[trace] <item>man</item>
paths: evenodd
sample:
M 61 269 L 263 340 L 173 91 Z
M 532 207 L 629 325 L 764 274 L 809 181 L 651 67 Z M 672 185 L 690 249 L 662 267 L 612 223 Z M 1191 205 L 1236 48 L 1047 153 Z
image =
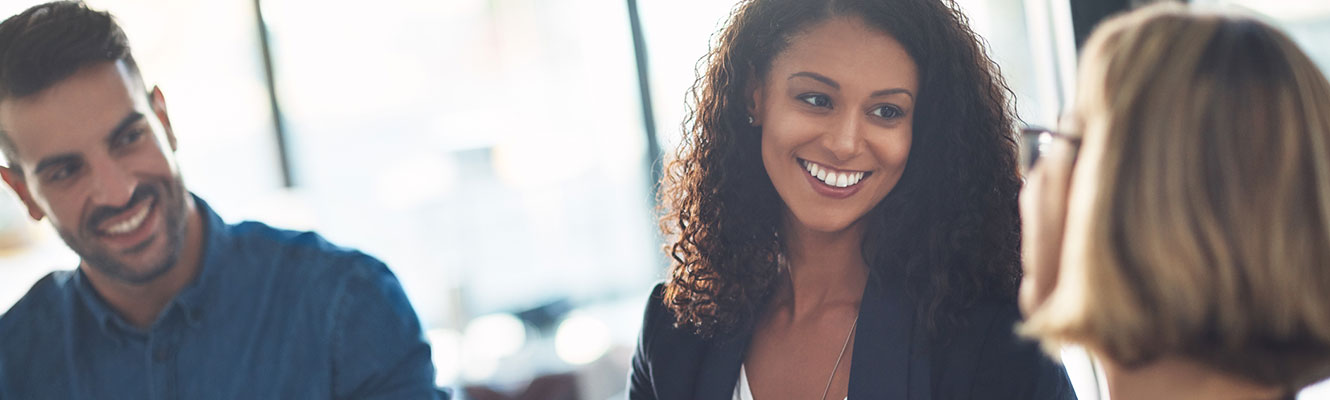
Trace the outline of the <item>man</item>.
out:
M 0 399 L 436 399 L 430 352 L 416 316 L 394 275 L 381 262 L 360 252 L 334 246 L 315 234 L 278 230 L 253 221 L 230 226 L 184 187 L 174 154 L 177 145 L 161 89 L 146 90 L 123 33 L 109 14 L 72 2 L 55 2 L 33 7 L 0 23 L 0 148 L 9 164 L 0 173 L 35 220 L 47 219 L 82 260 L 76 270 L 48 274 L 0 319 Z

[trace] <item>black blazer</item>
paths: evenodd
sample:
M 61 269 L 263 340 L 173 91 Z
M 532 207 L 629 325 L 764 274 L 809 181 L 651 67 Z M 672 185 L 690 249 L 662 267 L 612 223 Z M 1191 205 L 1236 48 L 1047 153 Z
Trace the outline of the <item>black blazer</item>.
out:
M 912 305 L 900 282 L 867 285 L 862 299 L 851 365 L 848 396 L 851 400 L 891 399 L 1076 399 L 1064 368 L 1044 355 L 1035 343 L 1018 337 L 1013 331 L 1020 314 L 1014 304 L 981 304 L 964 312 L 965 329 L 952 333 L 945 345 L 937 345 L 915 321 Z M 636 351 L 632 360 L 628 393 L 630 399 L 687 400 L 731 400 L 751 333 L 721 338 L 703 339 L 687 330 L 673 327 L 674 316 L 663 304 L 663 285 L 658 285 L 649 299 Z

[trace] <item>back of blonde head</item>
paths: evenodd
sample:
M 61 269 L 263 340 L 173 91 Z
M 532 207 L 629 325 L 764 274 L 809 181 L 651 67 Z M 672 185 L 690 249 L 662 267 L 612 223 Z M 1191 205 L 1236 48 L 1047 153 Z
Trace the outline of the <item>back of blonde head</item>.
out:
M 1170 4 L 1149 7 L 1106 21 L 1089 40 L 1082 60 L 1073 129 L 1084 137 L 1070 190 L 1067 226 L 1058 285 L 1045 303 L 1031 314 L 1022 331 L 1052 344 L 1078 343 L 1127 366 L 1141 365 L 1163 356 L 1181 356 L 1265 384 L 1297 389 L 1330 375 L 1330 85 L 1312 62 L 1281 32 L 1253 18 L 1190 9 Z

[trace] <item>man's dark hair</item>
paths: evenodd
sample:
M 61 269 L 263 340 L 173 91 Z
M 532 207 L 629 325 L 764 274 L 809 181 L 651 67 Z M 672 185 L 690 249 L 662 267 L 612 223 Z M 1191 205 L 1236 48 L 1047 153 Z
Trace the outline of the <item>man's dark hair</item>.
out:
M 133 75 L 137 76 L 139 72 L 132 56 L 126 35 L 108 12 L 89 9 L 84 3 L 77 1 L 56 1 L 35 6 L 0 22 L 0 101 L 35 94 L 67 78 L 84 66 L 105 61 L 123 61 Z M 11 168 L 17 169 L 17 150 L 0 121 L 0 147 Z

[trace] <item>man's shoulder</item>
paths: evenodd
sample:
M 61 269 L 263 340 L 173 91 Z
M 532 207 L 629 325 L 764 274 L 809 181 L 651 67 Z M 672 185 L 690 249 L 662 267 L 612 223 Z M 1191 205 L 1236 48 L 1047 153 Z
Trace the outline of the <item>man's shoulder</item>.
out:
M 71 309 L 70 302 L 76 301 L 74 290 L 74 276 L 76 271 L 57 271 L 48 274 L 35 283 L 30 290 L 7 311 L 0 315 L 0 343 L 29 343 L 33 340 L 51 333 L 59 322 L 63 320 L 62 315 Z M 20 335 L 37 336 L 29 338 Z
M 269 267 L 282 269 L 284 273 L 306 277 L 298 280 L 307 282 L 340 281 L 353 277 L 366 277 L 391 274 L 382 261 L 359 250 L 334 244 L 316 232 L 276 228 L 261 222 L 246 221 L 225 227 L 233 252 L 256 258 L 259 264 L 265 264 Z
M 80 301 L 75 291 L 75 271 L 57 271 L 44 276 L 16 303 L 0 317 L 0 397 L 34 398 L 54 396 L 69 385 L 65 377 L 68 357 L 63 344 L 72 330 L 68 324 L 75 309 L 72 302 Z
M 25 324 L 32 319 L 55 314 L 74 298 L 74 278 L 75 270 L 51 272 L 36 282 L 23 297 L 6 312 L 0 315 L 0 333 L 14 324 Z

